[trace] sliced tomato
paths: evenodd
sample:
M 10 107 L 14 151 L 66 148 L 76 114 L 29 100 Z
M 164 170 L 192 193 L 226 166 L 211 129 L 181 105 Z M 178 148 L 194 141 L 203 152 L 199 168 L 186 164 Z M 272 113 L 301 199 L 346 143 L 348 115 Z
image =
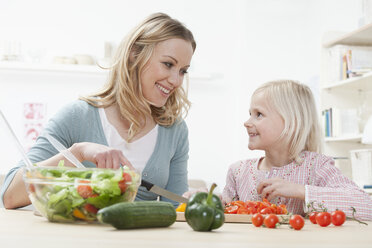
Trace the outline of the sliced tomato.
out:
M 123 179 L 118 182 L 118 185 L 122 193 L 124 193 L 127 189 L 129 187 L 130 183 L 132 180 L 132 179 L 129 173 L 125 173 L 124 171 L 123 175 Z
M 260 210 L 260 214 L 273 214 L 274 213 L 271 208 L 264 208 Z
M 247 209 L 249 214 L 256 214 L 257 213 L 257 209 L 256 208 L 248 207 Z
M 256 212 L 259 205 L 259 203 L 257 202 L 251 201 L 247 201 L 245 202 L 245 206 L 247 209 L 251 208 L 256 210 Z
M 91 186 L 89 185 L 78 185 L 77 190 L 78 194 L 85 199 L 91 197 L 92 197 L 97 194 L 95 194 L 94 195 L 93 190 Z M 81 180 L 83 181 L 79 181 L 82 183 L 88 183 L 91 181 Z
M 87 203 L 87 204 L 84 205 L 84 209 L 88 212 L 90 213 L 97 214 L 98 210 L 95 206 L 92 205 Z
M 249 209 L 243 208 L 245 207 L 241 207 L 237 210 L 237 214 L 250 214 L 248 210 Z
M 230 204 L 232 205 L 237 206 L 240 208 L 241 207 L 245 208 L 245 203 L 242 201 L 234 201 Z
M 225 213 L 232 214 L 236 214 L 239 208 L 238 206 L 234 205 L 230 206 L 229 206 L 225 208 Z
M 123 172 L 123 179 L 127 182 L 132 182 L 132 178 L 130 174 L 128 173 Z

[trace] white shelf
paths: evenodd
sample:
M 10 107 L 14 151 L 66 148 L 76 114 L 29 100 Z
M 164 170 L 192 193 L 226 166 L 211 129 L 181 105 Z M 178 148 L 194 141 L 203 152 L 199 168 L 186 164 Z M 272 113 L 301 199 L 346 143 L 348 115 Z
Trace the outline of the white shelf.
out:
M 330 90 L 332 89 L 350 91 L 348 90 L 355 91 L 359 91 L 357 90 L 364 91 L 372 91 L 372 72 L 370 72 L 360 77 L 356 77 L 334 83 L 332 83 L 328 85 L 323 86 L 322 89 L 326 90 Z
M 362 134 L 358 134 L 356 135 L 350 135 L 338 137 L 327 137 L 325 138 L 325 142 L 360 142 L 362 137 Z
M 372 195 L 372 188 L 364 188 L 363 190 L 367 192 L 368 194 Z
M 96 65 L 89 65 L 67 64 L 44 64 L 32 63 L 12 62 L 0 62 L 0 70 L 16 71 L 24 71 L 47 72 L 58 72 L 81 73 L 88 73 L 107 74 L 108 70 L 102 69 Z
M 40 72 L 63 73 L 86 73 L 105 76 L 109 74 L 109 70 L 101 68 L 97 65 L 90 65 L 68 64 L 52 64 L 34 63 L 12 62 L 0 61 L 0 72 L 3 71 L 12 72 L 12 71 L 35 72 Z M 194 80 L 209 81 L 216 79 L 224 78 L 222 74 L 214 73 L 207 74 L 209 73 L 202 74 L 190 72 L 190 79 Z
M 341 36 L 338 38 L 325 43 L 322 45 L 326 48 L 328 48 L 335 45 L 347 45 L 368 46 L 372 46 L 372 23 L 367 25 L 366 25 L 354 31 Z

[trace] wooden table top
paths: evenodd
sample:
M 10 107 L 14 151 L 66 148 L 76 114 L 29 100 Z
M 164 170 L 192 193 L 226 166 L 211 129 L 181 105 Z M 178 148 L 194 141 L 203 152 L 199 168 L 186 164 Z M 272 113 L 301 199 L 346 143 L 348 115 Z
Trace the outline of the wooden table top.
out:
M 183 248 L 208 247 L 285 247 L 372 247 L 372 222 L 368 222 L 368 226 L 362 225 L 354 221 L 348 221 L 341 227 L 330 226 L 322 227 L 312 224 L 307 219 L 303 229 L 299 231 L 291 230 L 288 225 L 282 225 L 275 229 L 259 228 L 255 227 L 251 224 L 226 223 L 220 228 L 212 232 L 196 232 L 191 229 L 186 222 L 177 222 L 167 228 L 138 229 L 128 230 L 117 230 L 109 225 L 91 224 L 69 224 L 48 222 L 45 218 L 34 215 L 32 211 L 26 210 L 10 210 L 0 209 L 0 247 L 35 247 L 39 248 L 46 247 L 80 248 L 103 247 L 112 248 L 116 247 L 127 248 L 148 247 L 146 248 L 161 247 Z

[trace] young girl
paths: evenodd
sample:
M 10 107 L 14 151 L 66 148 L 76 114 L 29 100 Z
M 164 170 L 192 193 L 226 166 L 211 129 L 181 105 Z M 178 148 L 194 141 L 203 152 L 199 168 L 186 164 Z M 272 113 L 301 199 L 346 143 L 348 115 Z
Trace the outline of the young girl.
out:
M 265 150 L 265 156 L 260 158 L 243 160 L 231 165 L 228 172 L 226 185 L 223 191 L 222 198 L 225 203 L 235 200 L 248 201 L 259 201 L 266 197 L 271 203 L 286 204 L 288 212 L 304 215 L 307 205 L 312 202 L 321 203 L 330 211 L 337 209 L 343 210 L 348 217 L 352 215 L 351 205 L 356 209 L 356 216 L 365 220 L 372 220 L 372 198 L 349 179 L 342 175 L 341 171 L 334 166 L 334 160 L 330 157 L 320 154 L 321 140 L 321 130 L 318 124 L 317 112 L 313 96 L 310 89 L 306 86 L 290 80 L 281 80 L 267 83 L 258 88 L 252 95 L 249 120 L 244 123 L 249 136 L 249 150 Z

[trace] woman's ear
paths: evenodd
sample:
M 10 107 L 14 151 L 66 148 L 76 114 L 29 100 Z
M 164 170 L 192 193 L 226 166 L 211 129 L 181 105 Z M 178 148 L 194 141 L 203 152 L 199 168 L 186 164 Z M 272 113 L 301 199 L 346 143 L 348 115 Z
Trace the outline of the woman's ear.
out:
M 138 47 L 134 45 L 131 49 L 129 58 L 129 62 L 132 64 L 134 63 L 137 57 L 139 52 L 139 48 Z

